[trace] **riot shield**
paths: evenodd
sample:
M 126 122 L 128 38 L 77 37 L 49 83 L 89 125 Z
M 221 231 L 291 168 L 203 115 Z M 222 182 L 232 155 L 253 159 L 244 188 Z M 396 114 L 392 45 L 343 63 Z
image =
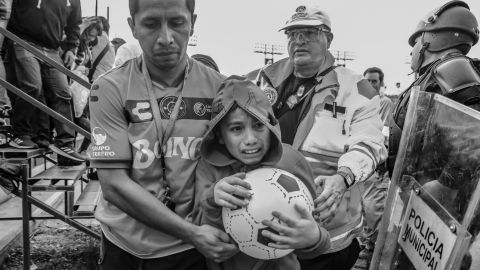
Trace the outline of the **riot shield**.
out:
M 480 216 L 479 204 L 480 196 L 480 112 L 476 111 L 437 94 L 414 90 L 411 94 L 405 124 L 397 157 L 380 230 L 371 264 L 369 270 L 384 269 L 429 269 L 433 270 L 454 269 L 480 269 L 480 250 L 479 246 Z

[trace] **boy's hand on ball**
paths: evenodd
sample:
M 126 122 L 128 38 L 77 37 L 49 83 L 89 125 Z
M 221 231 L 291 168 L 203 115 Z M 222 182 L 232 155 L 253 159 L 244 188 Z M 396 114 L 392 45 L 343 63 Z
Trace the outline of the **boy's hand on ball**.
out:
M 216 228 L 209 225 L 200 225 L 193 233 L 192 240 L 192 244 L 206 257 L 218 263 L 222 262 L 228 259 L 234 255 L 239 251 L 237 246 L 233 243 L 228 235 L 224 232 Z
M 279 249 L 302 249 L 310 247 L 316 244 L 320 238 L 320 231 L 316 222 L 310 212 L 305 207 L 295 204 L 295 208 L 300 215 L 300 218 L 292 218 L 277 211 L 272 212 L 272 215 L 277 218 L 281 222 L 269 220 L 261 221 L 264 225 L 269 227 L 279 233 L 275 233 L 267 230 L 262 231 L 262 235 L 272 240 L 272 243 L 267 244 L 271 247 Z
M 319 220 L 321 224 L 325 224 L 331 221 L 334 217 L 337 209 L 341 202 L 345 192 L 346 188 L 343 177 L 336 174 L 332 176 L 320 176 L 315 179 L 315 184 L 318 186 L 322 186 L 323 190 L 321 194 L 314 201 L 316 207 L 313 213 L 315 218 Z
M 248 202 L 252 195 L 250 191 L 251 188 L 249 183 L 243 180 L 245 177 L 245 173 L 241 172 L 231 176 L 226 177 L 220 180 L 215 184 L 214 189 L 214 200 L 217 205 L 222 207 L 226 207 L 232 209 L 236 209 L 248 205 Z

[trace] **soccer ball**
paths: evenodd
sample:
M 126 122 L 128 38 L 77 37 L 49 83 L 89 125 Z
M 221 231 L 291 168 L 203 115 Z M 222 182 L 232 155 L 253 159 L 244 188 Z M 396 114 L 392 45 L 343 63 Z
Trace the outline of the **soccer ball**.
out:
M 251 191 L 253 194 L 249 203 L 247 206 L 233 210 L 224 207 L 222 211 L 222 217 L 225 230 L 239 246 L 240 251 L 252 257 L 260 259 L 273 259 L 282 257 L 293 251 L 292 249 L 278 249 L 267 246 L 271 240 L 265 237 L 261 234 L 263 230 L 272 230 L 262 224 L 263 220 L 279 220 L 272 215 L 272 211 L 278 211 L 293 218 L 300 218 L 300 215 L 294 207 L 295 203 L 301 205 L 310 212 L 314 209 L 313 199 L 310 192 L 302 181 L 292 174 L 283 170 L 274 168 L 260 168 L 247 173 L 244 180 L 251 185 Z

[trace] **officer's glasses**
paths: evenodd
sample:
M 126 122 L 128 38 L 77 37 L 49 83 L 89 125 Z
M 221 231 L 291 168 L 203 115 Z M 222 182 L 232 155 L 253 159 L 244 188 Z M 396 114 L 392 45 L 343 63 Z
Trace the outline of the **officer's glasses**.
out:
M 314 42 L 319 40 L 320 38 L 320 33 L 323 32 L 329 33 L 330 32 L 328 29 L 320 28 L 304 28 L 300 29 L 296 29 L 288 30 L 285 32 L 288 38 L 289 42 L 294 42 L 292 41 L 301 42 L 308 42 L 312 41 Z

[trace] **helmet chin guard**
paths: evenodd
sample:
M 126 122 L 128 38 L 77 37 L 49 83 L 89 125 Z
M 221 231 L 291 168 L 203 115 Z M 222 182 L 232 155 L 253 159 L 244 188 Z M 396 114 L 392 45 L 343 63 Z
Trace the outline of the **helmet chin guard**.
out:
M 425 51 L 429 49 L 430 45 L 430 43 L 425 41 L 424 39 L 424 35 L 422 35 L 421 39 L 417 42 L 421 42 L 422 46 L 420 50 L 416 53 L 415 48 L 413 52 L 412 51 L 411 69 L 415 72 L 419 72 L 422 67 L 424 66 L 423 63 L 425 59 Z

